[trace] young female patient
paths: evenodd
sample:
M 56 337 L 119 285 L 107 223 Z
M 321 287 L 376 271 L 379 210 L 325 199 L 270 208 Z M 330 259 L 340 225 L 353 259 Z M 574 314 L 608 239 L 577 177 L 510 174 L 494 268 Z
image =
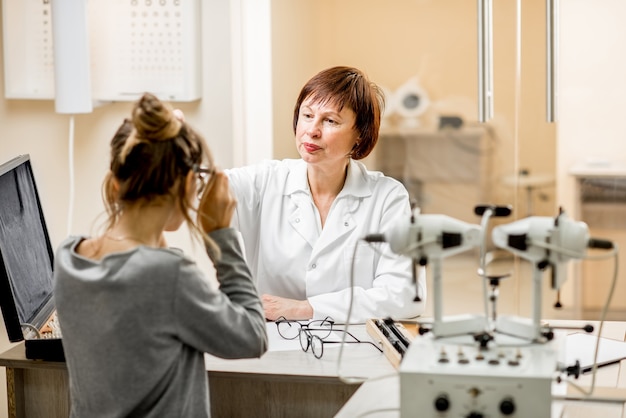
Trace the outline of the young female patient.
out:
M 267 349 L 267 340 L 263 309 L 234 231 L 229 227 L 236 203 L 230 192 L 227 177 L 213 167 L 211 154 L 204 140 L 185 122 L 176 117 L 171 108 L 150 94 L 146 94 L 134 105 L 131 121 L 125 121 L 112 139 L 110 170 L 104 181 L 103 194 L 109 220 L 102 234 L 94 237 L 74 236 L 65 240 L 57 250 L 55 266 L 55 299 L 70 379 L 71 415 L 77 417 L 206 417 L 210 415 L 208 385 L 203 353 L 229 358 L 260 357 Z M 180 251 L 166 247 L 162 232 L 176 230 L 184 223 L 204 243 L 216 269 L 219 288 L 209 281 L 194 262 Z

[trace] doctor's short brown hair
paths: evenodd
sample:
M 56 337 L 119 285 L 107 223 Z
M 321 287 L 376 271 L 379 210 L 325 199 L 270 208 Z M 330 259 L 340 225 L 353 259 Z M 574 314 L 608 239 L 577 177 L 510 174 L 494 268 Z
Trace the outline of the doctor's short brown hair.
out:
M 362 159 L 368 156 L 375 146 L 378 140 L 381 117 L 384 107 L 384 95 L 382 91 L 375 83 L 371 82 L 363 72 L 353 67 L 337 66 L 322 71 L 311 78 L 302 88 L 295 105 L 293 119 L 293 129 L 295 134 L 299 117 L 300 107 L 304 101 L 310 99 L 319 104 L 331 103 L 337 105 L 339 111 L 346 107 L 352 110 L 355 114 L 355 124 L 354 128 L 358 134 L 359 139 L 352 151 L 350 157 L 356 160 Z

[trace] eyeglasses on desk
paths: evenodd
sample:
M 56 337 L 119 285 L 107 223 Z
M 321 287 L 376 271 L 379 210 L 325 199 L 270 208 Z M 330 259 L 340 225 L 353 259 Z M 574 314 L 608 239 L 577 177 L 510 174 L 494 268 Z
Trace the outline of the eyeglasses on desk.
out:
M 325 344 L 338 344 L 342 343 L 351 344 L 370 344 L 379 351 L 384 351 L 374 343 L 369 341 L 362 341 L 348 331 L 340 329 L 334 328 L 334 320 L 329 317 L 319 320 L 315 320 L 305 323 L 293 320 L 288 320 L 282 317 L 275 321 L 279 334 L 282 338 L 291 340 L 299 338 L 301 348 L 305 352 L 311 351 L 315 357 L 319 359 L 323 356 Z M 351 339 L 342 341 L 326 340 L 333 332 L 341 332 Z

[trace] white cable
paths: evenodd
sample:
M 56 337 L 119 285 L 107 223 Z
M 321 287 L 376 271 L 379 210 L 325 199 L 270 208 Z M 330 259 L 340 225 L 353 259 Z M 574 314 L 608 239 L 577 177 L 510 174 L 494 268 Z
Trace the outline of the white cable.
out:
M 600 318 L 600 324 L 597 332 L 592 369 L 592 381 L 588 391 L 575 383 L 570 379 L 565 379 L 565 382 L 583 394 L 588 397 L 592 395 L 595 388 L 597 369 L 597 360 L 599 352 L 600 339 L 602 334 L 603 327 L 606 317 L 614 292 L 618 275 L 618 256 L 619 254 L 618 245 L 614 243 L 613 248 L 608 254 L 593 256 L 585 255 L 583 259 L 599 260 L 614 257 L 615 262 L 615 266 L 612 280 L 608 295 L 602 310 Z M 575 258 L 580 258 L 580 254 L 537 240 L 531 240 L 531 244 L 543 248 Z
M 337 372 L 339 380 L 347 384 L 360 384 L 367 380 L 367 377 L 346 376 L 342 376 L 341 371 L 341 366 L 346 337 L 348 330 L 353 307 L 354 289 L 354 261 L 356 258 L 356 253 L 359 246 L 355 244 L 351 261 L 350 278 L 350 300 L 345 323 L 345 330 L 342 334 L 337 363 Z
M 520 125 L 521 101 L 521 61 L 522 35 L 521 31 L 522 25 L 522 19 L 521 0 L 517 0 L 516 5 L 516 32 L 515 77 L 515 87 L 514 91 L 515 111 L 513 135 L 514 153 L 514 173 L 520 173 L 520 154 L 519 137 Z M 513 207 L 519 207 L 519 176 L 515 175 L 515 189 Z M 518 296 L 522 294 L 521 282 L 517 274 L 514 282 Z M 515 311 L 520 313 L 520 297 L 515 298 Z M 519 267 L 519 264 L 514 264 L 514 266 Z M 532 215 L 527 212 L 526 216 Z
M 70 236 L 72 229 L 73 214 L 74 208 L 75 181 L 74 170 L 74 115 L 70 115 L 69 136 L 68 155 L 69 177 L 69 190 L 68 207 L 67 230 L 67 235 Z
M 490 217 L 492 216 L 493 212 L 492 208 L 487 208 L 483 214 L 481 221 L 480 240 L 480 254 L 479 267 L 480 269 L 479 274 L 482 279 L 483 301 L 483 305 L 486 322 L 487 332 L 491 331 L 489 324 L 489 316 L 487 283 L 486 262 L 486 241 L 487 229 Z
M 376 414 L 387 412 L 400 412 L 400 408 L 381 408 L 379 409 L 375 409 L 368 411 L 366 411 L 356 416 L 355 418 L 359 418 L 364 417 L 371 415 Z
M 586 391 L 581 387 L 569 379 L 564 381 L 586 396 L 591 396 L 595 388 L 597 369 L 598 369 L 597 360 L 599 352 L 599 348 L 602 331 L 608 309 L 613 296 L 616 285 L 618 274 L 618 255 L 619 253 L 617 244 L 614 244 L 614 251 L 613 251 L 615 263 L 614 274 L 608 294 L 600 316 L 600 323 L 596 339 L 596 344 L 594 352 L 594 357 L 592 369 L 592 381 L 588 391 Z
M 424 240 L 417 242 L 415 242 L 402 251 L 403 255 L 407 255 L 411 252 L 419 248 L 421 248 L 431 244 L 437 243 L 438 239 L 436 237 L 428 240 Z
M 39 330 L 33 325 L 29 323 L 22 323 L 19 325 L 23 328 L 25 328 L 31 332 L 35 334 L 36 338 L 39 339 L 41 338 L 41 334 Z M 25 338 L 28 339 L 33 339 L 31 338 Z

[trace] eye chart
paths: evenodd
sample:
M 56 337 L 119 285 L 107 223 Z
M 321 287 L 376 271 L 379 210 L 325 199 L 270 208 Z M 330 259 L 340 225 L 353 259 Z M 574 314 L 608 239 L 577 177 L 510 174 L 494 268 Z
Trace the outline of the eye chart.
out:
M 107 101 L 132 101 L 148 90 L 164 99 L 174 101 L 194 101 L 201 97 L 201 53 L 200 0 L 81 0 L 87 2 L 92 94 L 94 100 Z M 5 98 L 54 99 L 54 62 L 50 0 L 3 0 L 3 26 L 5 78 Z

